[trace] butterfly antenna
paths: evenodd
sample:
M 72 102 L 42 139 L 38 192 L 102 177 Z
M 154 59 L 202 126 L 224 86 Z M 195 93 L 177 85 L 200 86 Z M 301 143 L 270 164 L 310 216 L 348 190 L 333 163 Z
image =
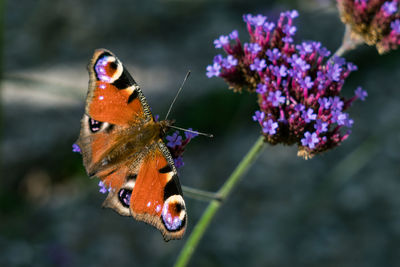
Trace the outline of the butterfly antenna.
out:
M 168 117 L 172 108 L 172 107 L 174 104 L 178 96 L 183 88 L 184 85 L 187 79 L 190 75 L 190 70 L 189 70 L 186 75 L 183 81 L 181 86 L 175 96 L 175 97 L 172 102 L 166 115 L 165 119 L 166 121 Z
M 179 130 L 196 134 L 201 135 L 212 138 L 213 136 L 214 135 L 206 133 L 195 131 L 188 129 L 183 128 L 172 125 L 168 126 L 171 128 L 173 128 Z

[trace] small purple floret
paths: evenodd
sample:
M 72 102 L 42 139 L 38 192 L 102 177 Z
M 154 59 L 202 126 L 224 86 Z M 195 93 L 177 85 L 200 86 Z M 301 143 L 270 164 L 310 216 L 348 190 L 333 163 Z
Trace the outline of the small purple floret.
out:
M 340 111 L 332 111 L 332 117 L 331 119 L 333 123 L 337 123 L 339 126 L 342 125 L 346 125 L 349 118 L 348 119 L 348 114 Z
M 247 44 L 246 42 L 245 47 L 251 54 L 256 55 L 258 55 L 256 54 L 262 50 L 260 49 L 262 49 L 260 45 L 256 43 L 251 43 Z
M 171 135 L 173 136 L 166 136 L 166 138 L 168 141 L 167 146 L 171 148 L 174 148 L 176 146 L 180 146 L 182 143 L 182 136 L 180 136 L 178 131 L 175 132 Z
M 268 32 L 271 32 L 275 27 L 275 23 L 271 22 L 265 22 L 263 26 L 263 29 Z
M 306 61 L 301 58 L 296 54 L 293 54 L 291 58 L 289 59 L 288 60 L 289 64 L 290 62 L 294 70 L 298 70 L 302 72 L 303 72 L 307 71 L 310 67 L 310 66 Z
M 220 65 L 221 64 L 215 63 L 212 65 L 207 66 L 207 72 L 206 74 L 208 78 L 210 78 L 214 76 L 218 77 L 220 75 L 220 71 L 221 67 Z
M 257 85 L 256 92 L 259 94 L 265 94 L 267 91 L 267 85 L 262 83 L 261 83 Z
M 267 18 L 266 16 L 260 15 L 260 14 L 256 16 L 252 16 L 249 14 L 247 18 L 248 18 L 248 23 L 257 27 L 258 26 L 262 26 L 265 22 Z
M 368 94 L 365 90 L 364 91 L 360 85 L 355 91 L 355 96 L 359 99 L 363 101 L 365 100 L 365 99 L 368 95 Z
M 238 36 L 238 31 L 237 30 L 233 30 L 229 35 L 229 38 L 232 40 L 238 39 L 239 35 Z
M 299 103 L 300 104 L 296 104 L 294 108 L 296 110 L 294 111 L 301 112 L 305 110 L 305 106 L 304 105 Z
M 179 169 L 180 168 L 184 166 L 183 158 L 180 156 L 174 159 L 174 161 L 175 167 Z
M 308 123 L 312 121 L 312 120 L 316 120 L 317 116 L 318 115 L 314 114 L 314 110 L 311 108 L 309 108 L 305 113 L 303 110 L 303 118 L 306 123 Z
M 396 32 L 396 33 L 400 35 L 400 19 L 398 19 L 396 20 L 391 23 L 391 29 Z
M 341 111 L 343 109 L 343 105 L 344 105 L 343 101 L 341 101 L 340 97 L 336 96 L 332 98 L 332 97 L 329 98 L 331 109 L 335 111 Z
M 228 36 L 221 35 L 218 39 L 214 40 L 215 49 L 216 48 L 221 48 L 225 45 L 229 44 L 229 40 Z
M 213 60 L 213 63 L 221 64 L 223 60 L 223 58 L 221 54 L 219 54 L 215 56 Z
M 340 80 L 340 76 L 342 71 L 342 69 L 339 64 L 333 63 L 335 64 L 329 65 L 329 68 L 326 74 L 327 74 L 327 76 L 330 80 L 338 82 Z
M 286 66 L 282 65 L 280 66 L 271 66 L 272 68 L 272 73 L 277 77 L 285 77 L 287 74 L 287 70 Z
M 285 12 L 285 14 L 288 18 L 293 19 L 299 16 L 299 14 L 297 10 L 293 10 Z
M 307 146 L 311 149 L 314 149 L 316 144 L 320 143 L 316 133 L 315 132 L 311 134 L 311 133 L 307 131 L 304 135 L 304 138 L 301 139 L 301 142 L 303 146 Z
M 263 59 L 260 60 L 259 58 L 255 58 L 253 63 L 250 65 L 250 69 L 254 71 L 256 70 L 257 71 L 262 71 L 267 66 L 265 60 Z
M 267 134 L 272 135 L 276 134 L 276 130 L 278 127 L 278 123 L 273 121 L 272 119 L 268 119 L 268 121 L 264 121 L 262 125 L 264 134 L 265 133 L 269 133 Z
M 193 138 L 198 136 L 198 133 L 185 131 L 185 135 L 186 139 L 193 139 Z M 193 131 L 193 130 L 192 128 L 188 128 L 188 130 Z
M 296 49 L 298 50 L 301 55 L 311 54 L 314 50 L 314 49 L 311 43 L 309 42 L 304 42 L 300 45 L 296 45 Z
M 229 56 L 227 58 L 222 60 L 222 66 L 227 69 L 229 69 L 237 65 L 238 61 L 238 60 L 231 55 L 227 55 Z
M 273 92 L 269 92 L 269 94 L 267 100 L 275 107 L 279 106 L 279 104 L 281 104 L 285 102 L 285 97 L 280 95 L 282 95 L 282 92 L 278 90 L 278 91 Z
M 266 55 L 267 55 L 269 60 L 272 62 L 279 59 L 281 57 L 281 53 L 280 53 L 279 49 L 275 48 L 273 50 L 269 49 L 266 51 Z
M 79 145 L 78 145 L 74 143 L 72 146 L 72 152 L 81 153 L 81 149 L 80 149 Z
M 99 192 L 103 194 L 104 194 L 111 191 L 111 187 L 107 188 L 105 184 L 101 181 L 99 181 L 98 186 L 100 187 Z
M 386 16 L 390 16 L 397 12 L 397 5 L 396 1 L 391 1 L 393 2 L 385 2 L 382 7 L 383 11 L 384 11 Z
M 318 99 L 318 103 L 319 103 L 321 108 L 324 109 L 328 110 L 330 107 L 331 103 L 327 97 L 323 97 L 323 98 Z
M 304 79 L 300 79 L 299 82 L 301 87 L 304 88 L 311 89 L 309 88 L 313 87 L 314 83 L 315 82 L 311 81 L 311 77 L 310 76 L 306 76 Z
M 265 114 L 264 112 L 260 111 L 256 111 L 254 116 L 252 117 L 254 121 L 258 121 L 260 123 L 264 120 Z
M 326 122 L 320 121 L 322 120 L 317 119 L 315 124 L 314 127 L 319 133 L 327 132 L 328 130 L 328 125 L 330 125 Z
M 334 55 L 333 58 L 333 62 L 334 64 L 338 64 L 340 66 L 344 65 L 346 62 L 345 58 L 338 56 Z
M 287 33 L 287 36 L 294 36 L 297 30 L 298 29 L 294 26 L 285 25 L 284 29 L 283 27 L 283 31 L 286 35 Z

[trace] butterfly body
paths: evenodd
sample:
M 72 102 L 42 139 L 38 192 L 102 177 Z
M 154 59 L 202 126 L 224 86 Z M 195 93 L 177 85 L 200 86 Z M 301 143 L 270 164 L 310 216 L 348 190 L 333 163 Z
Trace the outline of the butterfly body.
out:
M 171 124 L 171 121 L 155 121 L 145 98 L 139 87 L 116 56 L 109 51 L 104 49 L 95 50 L 93 57 L 88 66 L 90 78 L 85 110 L 81 123 L 81 131 L 77 143 L 81 149 L 85 168 L 89 176 L 96 176 L 110 189 L 103 206 L 113 209 L 120 214 L 126 216 L 132 216 L 136 219 L 151 224 L 161 231 L 165 240 L 178 239 L 183 236 L 187 224 L 186 210 L 176 169 L 170 153 L 162 139 Z

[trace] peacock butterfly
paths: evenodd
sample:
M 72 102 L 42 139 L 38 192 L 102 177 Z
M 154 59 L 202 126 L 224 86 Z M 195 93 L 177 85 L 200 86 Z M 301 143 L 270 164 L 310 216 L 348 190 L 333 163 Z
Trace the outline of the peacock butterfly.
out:
M 76 143 L 80 147 L 86 172 L 91 177 L 97 176 L 109 189 L 109 193 L 103 204 L 104 207 L 111 208 L 123 216 L 132 216 L 137 220 L 146 222 L 160 230 L 165 240 L 178 239 L 182 238 L 187 225 L 187 215 L 182 192 L 175 165 L 170 153 L 162 139 L 171 124 L 171 121 L 156 121 L 151 113 L 150 108 L 140 88 L 120 61 L 112 52 L 104 49 L 97 49 L 88 65 L 89 78 L 89 86 L 86 101 L 85 111 L 82 118 L 80 135 Z

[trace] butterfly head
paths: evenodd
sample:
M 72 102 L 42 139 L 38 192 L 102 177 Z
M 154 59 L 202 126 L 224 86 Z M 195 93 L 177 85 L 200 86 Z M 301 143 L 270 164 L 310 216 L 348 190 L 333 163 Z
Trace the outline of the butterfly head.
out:
M 162 139 L 165 135 L 166 137 L 167 132 L 169 131 L 171 127 L 175 122 L 174 120 L 161 120 L 163 121 L 159 121 L 158 123 L 160 127 L 160 136 Z

